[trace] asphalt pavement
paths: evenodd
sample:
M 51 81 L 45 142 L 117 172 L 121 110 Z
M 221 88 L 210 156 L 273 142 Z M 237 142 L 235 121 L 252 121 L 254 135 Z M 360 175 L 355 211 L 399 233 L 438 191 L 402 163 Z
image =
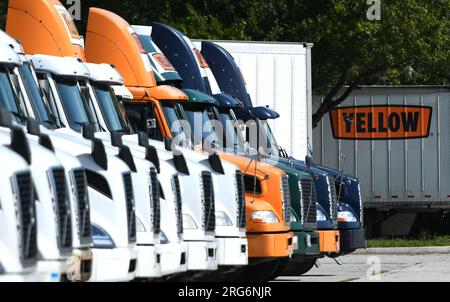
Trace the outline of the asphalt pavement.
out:
M 401 248 L 379 249 L 370 249 L 354 254 L 341 257 L 340 261 L 343 264 L 339 265 L 335 260 L 326 257 L 319 260 L 319 267 L 313 267 L 307 274 L 297 277 L 279 277 L 276 281 L 311 282 L 450 282 L 450 247 L 432 247 L 430 248 Z

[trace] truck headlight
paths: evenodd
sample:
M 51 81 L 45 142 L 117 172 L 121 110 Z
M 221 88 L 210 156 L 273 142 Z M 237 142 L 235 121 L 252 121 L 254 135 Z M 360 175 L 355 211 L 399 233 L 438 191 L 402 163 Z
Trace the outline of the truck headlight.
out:
M 216 220 L 216 226 L 231 226 L 232 224 L 231 220 L 227 214 L 225 212 L 221 211 L 217 211 L 215 212 Z
M 326 221 L 327 219 L 326 215 L 325 214 L 321 209 L 317 209 L 316 211 L 317 215 L 316 213 L 317 217 L 317 221 Z
M 139 232 L 146 232 L 146 229 L 144 224 L 140 218 L 136 215 L 136 231 Z
M 257 223 L 279 223 L 279 220 L 275 213 L 272 211 L 256 211 L 252 212 L 252 222 Z
M 160 244 L 168 244 L 169 242 L 168 238 L 162 230 L 160 232 L 159 238 L 160 236 Z
M 357 222 L 357 219 L 355 215 L 350 211 L 338 211 L 338 221 L 341 222 Z
M 109 248 L 111 249 L 115 247 L 115 244 L 112 238 L 104 229 L 99 226 L 93 223 L 92 228 L 92 239 L 94 246 L 94 248 Z
M 198 229 L 198 227 L 195 221 L 191 215 L 187 214 L 183 214 L 183 228 L 186 229 Z

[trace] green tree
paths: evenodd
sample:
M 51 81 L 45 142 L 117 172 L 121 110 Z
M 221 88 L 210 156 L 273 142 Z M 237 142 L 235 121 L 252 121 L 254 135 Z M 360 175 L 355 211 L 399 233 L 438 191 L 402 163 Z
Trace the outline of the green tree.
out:
M 89 7 L 101 7 L 115 12 L 133 24 L 150 24 L 154 21 L 166 23 L 177 28 L 193 38 L 210 39 L 275 41 L 304 41 L 314 43 L 312 68 L 314 93 L 325 95 L 323 103 L 313 117 L 314 127 L 328 111 L 337 106 L 355 89 L 361 84 L 412 85 L 430 84 L 439 85 L 450 85 L 450 0 L 402 0 L 381 0 L 381 21 L 369 21 L 365 15 L 370 7 L 367 0 L 161 0 L 142 0 L 138 1 L 124 0 L 82 0 L 83 12 L 83 19 L 77 23 L 81 34 L 85 32 Z M 4 28 L 7 0 L 0 0 L 0 22 Z

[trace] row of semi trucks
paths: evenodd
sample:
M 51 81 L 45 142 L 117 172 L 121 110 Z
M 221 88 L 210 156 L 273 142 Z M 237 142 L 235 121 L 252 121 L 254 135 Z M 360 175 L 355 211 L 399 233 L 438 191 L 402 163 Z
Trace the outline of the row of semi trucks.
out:
M 224 48 L 207 41 L 195 45 L 186 35 L 167 25 L 155 23 L 150 26 L 132 26 L 117 14 L 97 8 L 90 8 L 86 34 L 81 38 L 68 11 L 58 0 L 9 0 L 5 31 L 0 32 L 0 150 L 2 162 L 0 200 L 0 280 L 51 281 L 128 281 L 133 279 L 223 281 L 267 281 L 282 275 L 301 275 L 310 270 L 319 258 L 326 256 L 335 258 L 365 247 L 361 199 L 359 181 L 338 171 L 313 164 L 308 156 L 304 161 L 290 157 L 277 144 L 268 122 L 280 116 L 270 108 L 253 106 L 238 65 Z

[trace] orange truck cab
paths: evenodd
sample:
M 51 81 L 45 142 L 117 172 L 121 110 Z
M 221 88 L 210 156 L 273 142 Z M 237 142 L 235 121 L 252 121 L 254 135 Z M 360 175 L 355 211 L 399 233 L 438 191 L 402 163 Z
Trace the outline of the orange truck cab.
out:
M 182 91 L 174 87 L 165 85 L 157 86 L 150 60 L 137 35 L 129 24 L 119 16 L 103 9 L 90 8 L 85 44 L 86 57 L 89 62 L 114 64 L 124 79 L 126 87 L 133 93 L 133 99 L 125 104 L 129 113 L 131 108 L 135 114 L 140 112 L 141 116 L 129 116 L 130 120 L 138 120 L 147 109 L 143 124 L 147 125 L 146 119 L 154 119 L 157 125 L 156 129 L 149 129 L 153 132 L 153 138 L 161 140 L 165 137 L 173 138 L 170 127 L 171 123 L 167 121 L 161 104 L 174 104 L 186 101 L 187 97 Z M 293 251 L 293 234 L 290 230 L 290 212 L 282 209 L 290 209 L 289 195 L 288 188 L 283 192 L 283 182 L 287 181 L 285 172 L 273 166 L 255 161 L 252 163 L 257 165 L 257 169 L 248 169 L 252 160 L 247 158 L 229 154 L 220 154 L 221 158 L 236 165 L 240 168 L 248 185 L 246 188 L 247 234 L 249 250 L 249 264 L 255 264 L 240 270 L 240 274 L 254 281 L 258 274 L 265 272 L 265 277 L 276 269 L 277 260 L 289 258 Z M 254 182 L 255 176 L 258 190 L 255 195 L 251 186 Z M 271 214 L 274 219 L 269 223 L 265 223 L 267 213 Z
M 75 57 L 85 61 L 82 41 L 69 13 L 58 0 L 36 1 L 9 0 L 8 7 L 8 20 L 5 31 L 16 37 L 21 37 L 20 42 L 30 55 L 37 54 L 42 54 L 44 47 L 46 55 L 59 56 L 66 56 Z M 34 35 L 29 34 L 29 28 L 33 28 Z M 61 18 L 65 27 L 60 26 Z M 39 16 L 39 21 L 35 18 Z M 55 35 L 58 39 L 54 39 Z

